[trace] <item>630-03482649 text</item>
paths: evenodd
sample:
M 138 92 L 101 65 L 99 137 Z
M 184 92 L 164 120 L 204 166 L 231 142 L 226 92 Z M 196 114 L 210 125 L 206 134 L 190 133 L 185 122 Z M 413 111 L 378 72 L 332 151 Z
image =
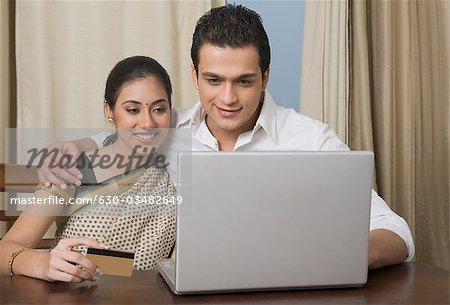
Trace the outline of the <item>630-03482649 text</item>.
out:
M 165 205 L 174 204 L 179 205 L 183 202 L 182 196 L 99 196 L 97 195 L 91 198 L 69 198 L 67 202 L 64 198 L 56 196 L 51 196 L 43 198 L 39 197 L 35 197 L 17 198 L 19 197 L 10 198 L 10 205 L 62 205 L 67 204 L 71 205 L 78 204 L 99 204 L 103 205 L 114 204 L 122 204 L 137 205 L 141 204 L 148 205 Z

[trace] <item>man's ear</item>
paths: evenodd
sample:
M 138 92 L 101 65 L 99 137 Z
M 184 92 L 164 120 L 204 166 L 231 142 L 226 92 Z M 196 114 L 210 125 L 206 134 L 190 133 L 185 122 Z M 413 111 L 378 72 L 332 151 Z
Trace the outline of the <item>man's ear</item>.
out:
M 198 77 L 197 72 L 194 66 L 193 65 L 192 63 L 191 65 L 191 73 L 193 84 L 197 91 L 198 89 L 199 91 L 198 81 Z
M 114 116 L 112 110 L 106 100 L 104 100 L 104 113 L 106 114 L 107 118 L 113 118 L 114 120 Z
M 265 72 L 262 79 L 262 89 L 266 90 L 267 83 L 269 79 L 270 70 L 270 66 Z

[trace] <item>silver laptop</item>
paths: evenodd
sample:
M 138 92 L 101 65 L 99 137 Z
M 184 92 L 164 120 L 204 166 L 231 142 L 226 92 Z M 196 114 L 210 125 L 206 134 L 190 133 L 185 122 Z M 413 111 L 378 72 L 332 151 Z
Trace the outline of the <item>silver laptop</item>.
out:
M 176 258 L 158 261 L 158 269 L 174 293 L 183 294 L 240 291 L 360 286 L 367 282 L 368 256 L 368 244 L 373 158 L 372 152 L 190 152 L 178 154 L 178 190 L 183 200 L 177 207 L 177 227 Z

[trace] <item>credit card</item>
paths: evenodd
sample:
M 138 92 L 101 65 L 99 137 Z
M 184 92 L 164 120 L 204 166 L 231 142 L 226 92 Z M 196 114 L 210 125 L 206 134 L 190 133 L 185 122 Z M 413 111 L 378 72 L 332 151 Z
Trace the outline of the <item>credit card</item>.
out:
M 126 276 L 130 277 L 132 275 L 134 256 L 135 254 L 131 252 L 120 251 L 107 249 L 100 249 L 88 248 L 86 253 L 86 257 L 92 262 L 98 266 L 105 274 L 111 275 Z

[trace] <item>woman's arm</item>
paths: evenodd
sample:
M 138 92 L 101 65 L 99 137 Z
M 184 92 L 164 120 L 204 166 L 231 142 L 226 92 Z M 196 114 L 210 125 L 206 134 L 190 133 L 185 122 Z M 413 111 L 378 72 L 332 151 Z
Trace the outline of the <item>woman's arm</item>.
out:
M 56 247 L 49 252 L 39 252 L 32 250 L 40 241 L 56 217 L 54 216 L 42 216 L 42 210 L 37 211 L 42 207 L 29 206 L 23 214 L 18 219 L 0 242 L 0 275 L 9 275 L 9 263 L 13 253 L 23 248 L 30 249 L 19 253 L 14 259 L 11 267 L 14 275 L 23 275 L 50 281 L 57 281 L 80 282 L 86 280 L 95 280 L 95 275 L 102 273 L 97 266 L 84 257 L 82 254 L 72 251 L 73 247 L 81 245 L 96 248 L 104 248 L 103 245 L 93 239 L 85 237 L 76 237 L 61 240 Z M 35 194 L 36 197 L 47 197 L 51 194 L 39 189 Z

